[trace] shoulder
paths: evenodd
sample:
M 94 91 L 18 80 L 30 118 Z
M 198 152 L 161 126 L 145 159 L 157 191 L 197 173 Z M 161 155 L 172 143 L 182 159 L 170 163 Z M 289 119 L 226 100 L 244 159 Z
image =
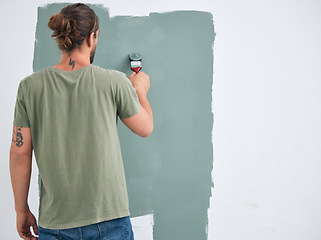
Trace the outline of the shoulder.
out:
M 35 86 L 39 86 L 41 82 L 44 78 L 45 73 L 46 75 L 47 69 L 47 68 L 33 73 L 27 76 L 20 81 L 19 86 L 20 87 L 26 89 L 27 89 L 31 88 Z
M 31 74 L 25 77 L 21 82 L 25 83 L 29 83 L 30 82 L 35 80 L 33 79 L 38 79 L 39 77 L 39 76 L 43 75 L 46 70 L 47 69 L 43 69 L 43 70 L 38 71 Z
M 98 73 L 106 74 L 106 75 L 118 78 L 122 77 L 126 77 L 125 73 L 122 72 L 117 70 L 112 69 L 108 69 L 95 65 L 92 66 L 94 70 Z
M 95 65 L 93 65 L 93 68 L 97 75 L 98 74 L 102 74 L 106 80 L 107 80 L 114 85 L 117 85 L 126 83 L 130 82 L 125 73 L 122 72 L 114 69 L 109 69 L 103 68 L 99 66 Z

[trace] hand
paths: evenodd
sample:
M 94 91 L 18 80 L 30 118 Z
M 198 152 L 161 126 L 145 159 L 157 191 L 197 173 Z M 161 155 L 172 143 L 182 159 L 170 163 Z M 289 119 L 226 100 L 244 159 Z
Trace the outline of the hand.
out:
M 33 228 L 33 232 L 37 235 L 38 235 L 38 228 L 37 224 L 36 219 L 33 214 L 29 211 L 27 212 L 17 213 L 17 230 L 20 237 L 25 240 L 35 240 L 39 238 L 37 237 L 32 235 L 30 228 L 31 226 Z
M 132 83 L 137 92 L 143 92 L 147 94 L 148 90 L 149 92 L 150 84 L 150 80 L 148 75 L 143 72 L 140 72 L 136 74 L 134 71 L 129 77 L 129 79 Z

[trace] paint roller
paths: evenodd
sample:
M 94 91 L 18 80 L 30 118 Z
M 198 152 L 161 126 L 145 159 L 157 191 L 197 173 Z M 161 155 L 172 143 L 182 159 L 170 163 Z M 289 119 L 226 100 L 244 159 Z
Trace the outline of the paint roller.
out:
M 140 54 L 135 52 L 136 53 L 133 53 L 129 54 L 129 57 L 131 65 L 131 70 L 135 72 L 137 74 L 142 68 L 142 58 Z

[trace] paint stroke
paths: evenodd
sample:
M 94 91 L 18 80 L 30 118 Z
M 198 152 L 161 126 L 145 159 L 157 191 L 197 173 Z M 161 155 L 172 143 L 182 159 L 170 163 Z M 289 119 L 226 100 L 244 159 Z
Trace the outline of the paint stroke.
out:
M 213 159 L 212 135 L 213 121 L 212 106 L 213 60 L 213 47 L 215 35 L 212 14 L 207 12 L 193 11 L 180 11 L 161 13 L 152 13 L 147 17 L 116 16 L 110 19 L 109 10 L 100 5 L 89 5 L 94 9 L 100 20 L 100 34 L 94 64 L 106 68 L 116 69 L 125 72 L 128 76 L 131 72 L 128 54 L 132 52 L 139 52 L 142 56 L 142 70 L 150 75 L 151 83 L 151 89 L 148 95 L 154 114 L 154 130 L 151 136 L 146 139 L 140 138 L 127 129 L 123 124 L 119 124 L 119 132 L 122 149 L 129 196 L 131 217 L 143 216 L 153 214 L 154 221 L 153 228 L 153 240 L 168 240 L 187 239 L 207 240 L 207 234 L 208 218 L 207 213 L 211 196 Z M 38 17 L 33 68 L 37 71 L 49 66 L 55 65 L 60 60 L 60 53 L 54 39 L 50 38 L 51 32 L 47 26 L 48 19 L 68 4 L 61 4 L 57 3 L 38 8 Z

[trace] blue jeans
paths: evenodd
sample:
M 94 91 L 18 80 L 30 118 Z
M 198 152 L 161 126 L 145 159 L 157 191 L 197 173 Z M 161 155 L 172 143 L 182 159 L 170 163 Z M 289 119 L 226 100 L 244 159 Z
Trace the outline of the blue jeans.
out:
M 123 218 L 115 219 L 94 224 L 85 226 L 67 229 L 60 230 L 56 230 L 46 229 L 39 226 L 39 240 L 134 240 L 134 234 L 133 234 L 131 222 L 129 217 L 125 217 Z

